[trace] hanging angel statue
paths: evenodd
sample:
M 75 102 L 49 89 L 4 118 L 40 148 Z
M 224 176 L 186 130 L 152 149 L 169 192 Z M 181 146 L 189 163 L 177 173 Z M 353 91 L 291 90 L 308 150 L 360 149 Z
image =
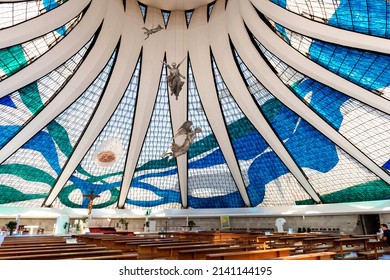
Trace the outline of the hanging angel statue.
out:
M 172 139 L 171 148 L 171 150 L 163 153 L 161 156 L 163 158 L 169 155 L 168 161 L 179 156 L 184 154 L 188 151 L 190 146 L 195 138 L 197 133 L 201 132 L 201 128 L 198 127 L 193 130 L 191 127 L 194 124 L 190 121 L 185 121 L 182 125 Z M 179 139 L 184 137 L 184 140 L 182 140 L 182 144 L 178 144 Z
M 176 65 L 176 63 L 172 61 L 171 65 L 170 65 L 165 62 L 163 62 L 164 66 L 165 64 L 170 71 L 170 72 L 168 76 L 168 82 L 171 94 L 176 96 L 176 100 L 178 100 L 178 97 L 184 83 L 185 82 L 180 79 L 187 79 L 180 73 L 179 69 L 180 65 L 184 62 L 185 58 L 183 58 L 183 59 L 180 63 Z
M 143 27 L 141 28 L 145 30 L 144 34 L 147 36 L 145 39 L 145 40 L 149 38 L 149 36 L 162 30 L 163 30 L 163 26 L 162 28 L 160 24 L 158 24 L 158 26 L 154 28 L 149 29 L 145 27 Z

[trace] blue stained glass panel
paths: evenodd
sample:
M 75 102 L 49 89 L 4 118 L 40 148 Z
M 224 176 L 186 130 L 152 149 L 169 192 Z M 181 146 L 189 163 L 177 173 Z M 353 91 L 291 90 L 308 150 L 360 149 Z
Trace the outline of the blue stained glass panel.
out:
M 196 78 L 193 74 L 191 64 L 188 69 L 189 107 L 188 115 L 194 127 L 200 127 L 202 131 L 198 133 L 189 151 L 188 178 L 188 205 L 192 208 L 221 208 L 226 207 L 230 208 L 239 207 L 244 207 L 244 203 L 233 179 L 229 169 L 205 114 L 201 100 L 196 87 Z
M 154 104 L 154 108 L 145 139 L 138 161 L 136 170 L 134 174 L 129 193 L 126 200 L 125 208 L 161 208 L 165 207 L 172 208 L 181 208 L 181 199 L 179 190 L 176 160 L 168 161 L 168 158 L 160 158 L 165 149 L 169 149 L 170 143 L 173 136 L 170 119 L 168 94 L 167 83 L 167 68 L 163 66 L 158 93 Z M 151 165 L 150 169 L 145 167 Z M 167 143 L 165 147 L 163 143 Z
M 268 144 L 241 111 L 224 82 L 215 62 L 213 58 L 213 69 L 219 97 L 227 128 L 240 168 L 252 206 L 266 206 L 289 205 L 295 204 L 296 200 L 306 200 L 310 198 L 294 177 Z

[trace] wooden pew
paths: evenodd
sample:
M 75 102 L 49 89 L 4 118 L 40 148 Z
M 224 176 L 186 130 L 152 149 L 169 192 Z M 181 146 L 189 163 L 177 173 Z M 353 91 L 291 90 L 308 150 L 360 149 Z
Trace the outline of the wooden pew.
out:
M 192 244 L 165 246 L 159 246 L 155 248 L 157 250 L 155 255 L 157 258 L 161 258 L 176 259 L 178 256 L 178 252 L 182 250 L 191 249 L 209 248 L 213 248 L 228 247 L 236 244 L 228 243 L 209 243 L 206 241 L 202 241 L 204 242 L 196 242 Z
M 339 237 L 332 236 L 329 236 L 325 237 L 312 237 L 303 239 L 303 244 L 307 245 L 305 249 L 304 247 L 304 252 L 312 253 L 315 252 L 321 251 L 325 251 L 333 247 L 333 241 L 337 239 L 339 239 Z
M 257 250 L 262 250 L 264 245 L 260 244 L 250 244 L 252 245 L 232 246 L 223 247 L 213 248 L 215 247 L 209 248 L 204 248 L 192 249 L 182 250 L 178 251 L 178 259 L 183 260 L 196 260 L 205 259 L 207 254 L 210 254 L 226 252 L 244 251 Z
M 85 257 L 77 258 L 73 258 L 76 260 L 137 260 L 138 258 L 138 254 L 136 253 L 127 254 L 129 253 L 125 254 L 119 254 L 100 256 Z
M 19 247 L 5 247 L 0 249 L 0 253 L 11 252 L 19 251 L 38 250 L 53 250 L 53 251 L 57 250 L 73 248 L 92 248 L 97 246 L 94 244 L 80 244 L 76 243 L 74 244 L 65 244 L 57 246 L 39 246 Z
M 180 240 L 203 241 L 207 241 L 210 243 L 217 243 L 234 242 L 238 243 L 240 239 L 239 234 L 235 233 L 227 232 L 201 231 L 203 232 L 175 232 L 167 233 L 168 236 L 173 236 L 179 239 Z
M 333 251 L 337 253 L 335 258 L 343 259 L 341 260 L 346 259 L 346 253 L 353 252 L 364 251 L 368 251 L 367 242 L 369 241 L 369 237 L 359 237 L 355 238 L 342 238 L 333 240 L 333 248 L 329 249 L 329 251 Z M 359 259 L 356 252 L 356 257 L 348 257 L 349 261 L 351 259 Z
M 173 243 L 177 243 L 179 241 L 162 241 L 164 242 L 158 241 L 154 241 L 148 240 L 150 241 L 138 241 L 128 242 L 121 245 L 125 247 L 118 247 L 115 249 L 120 249 L 124 251 L 125 252 L 139 252 L 139 246 L 142 245 L 153 245 L 151 244 L 162 245 L 166 244 L 168 245 Z
M 138 237 L 134 238 L 120 237 L 109 237 L 111 238 L 106 238 L 97 240 L 97 242 L 96 242 L 98 246 L 104 246 L 110 248 L 112 248 L 116 245 L 114 244 L 119 244 L 122 242 L 132 242 L 145 241 L 149 239 L 147 239 Z
M 162 242 L 157 243 L 143 244 L 139 244 L 137 248 L 137 251 L 140 256 L 140 258 L 146 258 L 161 257 L 158 252 L 158 248 L 161 247 L 183 246 L 185 246 L 187 249 L 189 245 L 190 246 L 200 244 L 210 244 L 206 241 L 199 242 L 197 241 L 190 242 L 192 241 L 181 240 L 183 241 L 170 242 L 166 242 L 162 243 Z
M 16 256 L 0 257 L 0 260 L 48 260 L 67 259 L 71 259 L 85 257 L 101 256 L 112 255 L 119 254 L 117 255 L 122 255 L 122 251 L 120 250 L 109 250 L 105 249 L 105 250 L 94 251 L 74 252 L 55 252 L 44 254 L 25 255 L 21 256 Z
M 231 252 L 211 254 L 207 254 L 206 256 L 206 260 L 252 260 L 269 259 L 286 256 L 290 256 L 290 251 L 295 250 L 295 248 L 280 248 L 278 249 L 256 250 L 252 251 L 248 251 L 242 252 L 243 251 L 235 252 Z
M 20 245 L 28 245 L 47 244 L 66 244 L 66 240 L 65 239 L 63 240 L 37 240 L 21 241 L 23 242 L 17 241 L 9 241 L 5 242 L 5 240 L 2 244 L 1 247 L 15 246 Z
M 390 253 L 390 248 L 383 241 L 374 239 L 370 239 L 366 244 L 367 248 L 367 250 L 363 251 L 359 251 L 358 250 L 357 255 L 362 257 L 366 259 L 379 259 L 380 256 L 382 256 L 387 253 L 387 254 Z
M 5 241 L 13 241 L 17 240 L 19 241 L 38 240 L 54 240 L 67 238 L 62 236 L 46 235 L 35 236 L 27 235 L 20 235 L 18 236 L 7 236 L 5 237 Z
M 363 258 L 368 260 L 373 259 L 379 259 L 379 257 L 383 256 L 386 252 L 385 250 L 381 249 L 377 249 L 376 251 L 374 250 L 361 251 L 357 252 L 357 255 L 362 257 Z
M 124 250 L 125 249 L 125 245 L 124 244 L 128 242 L 152 242 L 159 241 L 171 241 L 175 239 L 171 238 L 164 238 L 160 236 L 155 237 L 154 235 L 153 237 L 147 236 L 121 236 L 110 234 L 107 234 L 103 235 L 96 235 L 98 236 L 90 235 L 85 236 L 78 238 L 81 240 L 91 244 L 92 243 L 97 244 L 97 246 L 103 246 L 112 249 L 120 249 Z
M 306 246 L 307 245 L 303 243 L 303 240 L 314 236 L 310 234 L 295 234 L 291 235 L 279 236 L 277 240 L 276 241 L 272 243 L 268 243 L 267 247 L 271 249 L 283 248 L 288 247 L 294 247 L 296 251 L 297 250 L 304 250 Z
M 313 253 L 301 254 L 296 255 L 274 258 L 271 260 L 329 260 L 333 259 L 333 258 L 336 253 L 334 252 L 317 252 Z
M 142 239 L 142 238 L 130 236 L 122 236 L 108 235 L 105 235 L 101 236 L 90 236 L 86 238 L 80 239 L 90 244 L 92 243 L 97 245 L 98 246 L 104 246 L 108 247 L 108 244 L 110 244 L 115 241 L 120 240 L 128 241 L 129 242 L 133 240 L 138 240 Z
M 91 246 L 93 247 L 81 247 L 65 248 L 57 249 L 54 251 L 53 249 L 49 249 L 29 250 L 20 250 L 16 251 L 0 252 L 0 258 L 5 257 L 20 256 L 31 255 L 46 254 L 56 252 L 60 253 L 75 252 L 87 252 L 98 251 L 107 250 L 107 248 L 103 247 L 97 247 Z
M 28 235 L 24 236 L 16 236 L 18 237 L 7 236 L 5 237 L 3 242 L 21 242 L 28 241 L 26 242 L 35 241 L 39 241 L 46 240 L 51 241 L 64 240 L 67 238 L 60 236 L 47 236 L 43 237 L 37 236 L 31 236 Z
M 156 243 L 163 244 L 178 242 L 177 240 L 171 239 L 142 239 L 138 240 L 130 240 L 132 241 L 126 240 L 122 240 L 114 241 L 114 245 L 109 245 L 111 249 L 120 249 L 124 251 L 125 252 L 133 251 L 137 251 L 139 243 L 140 244 L 152 244 Z
M 76 246 L 74 245 L 83 246 L 90 245 L 97 246 L 94 244 L 87 244 L 83 242 L 79 243 L 64 243 L 46 244 L 25 244 L 10 246 L 0 247 L 0 251 L 5 250 L 12 250 L 20 248 L 30 248 L 37 247 L 35 248 L 42 247 L 47 247 L 49 246 L 54 248 L 57 247 L 67 246 L 71 245 Z

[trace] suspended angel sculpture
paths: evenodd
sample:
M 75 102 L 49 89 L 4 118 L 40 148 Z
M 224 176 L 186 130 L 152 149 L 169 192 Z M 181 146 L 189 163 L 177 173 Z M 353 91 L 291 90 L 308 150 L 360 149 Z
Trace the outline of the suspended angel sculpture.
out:
M 176 100 L 177 100 L 180 92 L 184 83 L 185 82 L 180 79 L 185 79 L 185 77 L 180 73 L 179 69 L 180 65 L 184 62 L 185 58 L 180 62 L 177 66 L 175 62 L 174 62 L 170 65 L 165 62 L 163 62 L 167 67 L 170 71 L 169 75 L 168 76 L 168 82 L 171 94 L 176 96 Z
M 159 31 L 163 30 L 163 29 L 160 24 L 157 27 L 149 29 L 145 27 L 143 27 L 141 28 L 145 30 L 144 34 L 147 36 L 145 39 L 145 40 L 149 38 L 149 36 Z
M 171 148 L 171 150 L 163 153 L 161 156 L 163 158 L 169 155 L 168 161 L 179 156 L 184 154 L 188 151 L 190 146 L 195 138 L 197 133 L 201 132 L 201 128 L 198 127 L 193 130 L 191 127 L 194 124 L 190 121 L 185 121 L 182 125 L 172 139 Z M 182 144 L 175 143 L 181 139 L 179 138 L 183 138 L 184 136 L 184 140 L 182 140 Z

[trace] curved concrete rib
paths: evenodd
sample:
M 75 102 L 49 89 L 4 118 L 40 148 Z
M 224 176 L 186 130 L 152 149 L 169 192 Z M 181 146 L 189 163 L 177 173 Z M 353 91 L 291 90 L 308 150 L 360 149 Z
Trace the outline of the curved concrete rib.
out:
M 304 104 L 298 97 L 293 94 L 289 90 L 272 71 L 261 57 L 258 52 L 251 42 L 248 36 L 240 36 L 240 54 L 250 70 L 263 85 L 277 98 L 284 104 L 295 112 L 333 142 L 353 157 L 369 170 L 386 182 L 390 185 L 390 178 L 389 174 L 376 164 L 334 129 L 318 115 Z M 268 27 L 258 19 L 258 17 L 249 2 L 245 1 L 229 0 L 235 3 L 245 17 L 248 27 L 257 35 L 263 32 L 264 37 L 269 34 L 267 31 Z M 262 38 L 262 42 L 268 46 L 273 43 L 272 38 Z M 330 74 L 322 68 L 315 74 L 322 75 Z M 242 33 L 246 32 L 243 22 L 240 26 Z M 291 47 L 289 53 L 283 55 L 283 57 L 292 53 Z M 282 46 L 279 40 L 277 46 Z M 271 52 L 277 47 L 273 46 Z M 243 5 L 244 1 L 248 4 Z M 250 13 L 247 9 L 251 9 Z
M 87 128 L 84 132 L 83 136 L 68 161 L 56 183 L 46 200 L 43 206 L 50 206 L 58 195 L 67 182 L 94 142 L 107 123 L 117 107 L 126 90 L 131 78 L 131 74 L 134 70 L 136 66 L 141 49 L 143 39 L 135 30 L 137 29 L 123 27 L 123 31 L 115 65 L 101 101 Z M 125 21 L 125 26 L 135 26 L 131 17 L 124 17 L 123 10 L 120 6 L 116 6 L 115 9 L 111 6 L 107 15 L 117 19 L 123 18 Z M 102 39 L 114 42 L 119 40 L 119 32 L 112 32 Z M 114 30 L 120 30 L 122 26 L 119 25 L 108 28 Z M 112 45 L 106 51 L 112 53 L 115 47 Z
M 94 35 L 101 24 L 107 8 L 105 0 L 95 0 L 91 5 L 82 19 L 72 31 L 53 48 L 36 60 L 11 76 L 0 82 L 0 98 L 21 88 L 37 80 L 62 64 L 80 50 L 90 39 Z
M 8 28 L 0 29 L 0 49 L 24 43 L 25 42 L 34 39 L 52 31 L 73 19 L 83 11 L 92 0 L 78 0 L 76 1 L 69 1 L 52 10 L 41 15 L 11 27 L 13 28 L 11 33 Z

